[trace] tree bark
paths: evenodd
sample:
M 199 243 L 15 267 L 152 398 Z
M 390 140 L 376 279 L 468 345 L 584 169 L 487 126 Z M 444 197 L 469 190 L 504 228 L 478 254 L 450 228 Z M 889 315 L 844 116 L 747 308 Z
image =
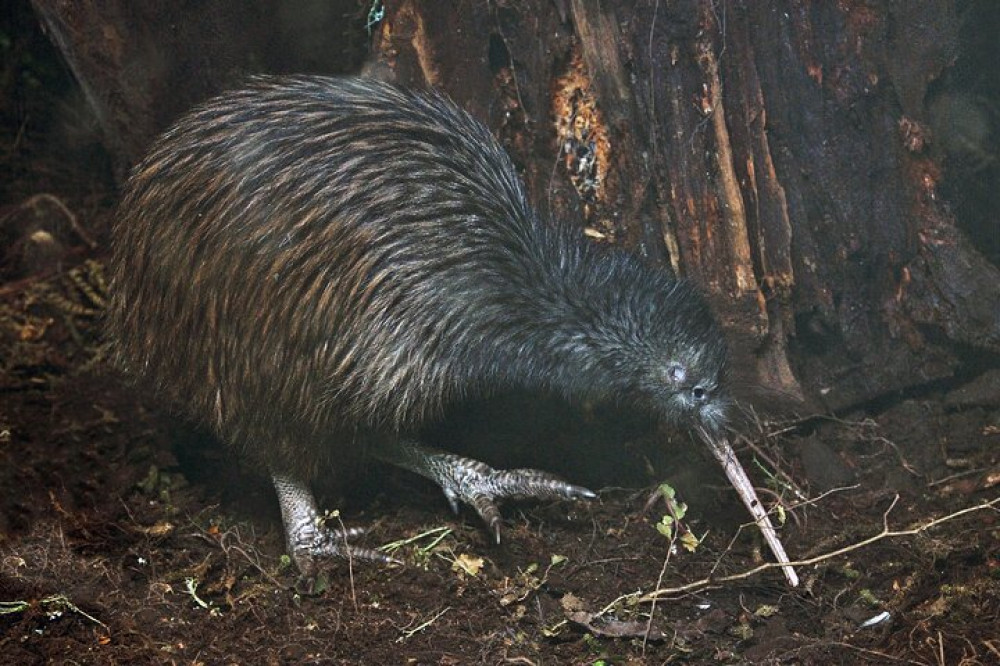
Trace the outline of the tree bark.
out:
M 1000 273 L 965 240 L 937 192 L 940 171 L 927 147 L 926 89 L 954 58 L 958 25 L 953 2 L 942 0 L 901 6 L 888 2 L 739 2 L 632 0 L 500 1 L 456 11 L 434 3 L 406 0 L 390 7 L 377 44 L 377 55 L 406 82 L 442 87 L 493 127 L 522 166 L 536 201 L 555 215 L 572 216 L 603 242 L 616 242 L 701 284 L 711 294 L 739 352 L 750 358 L 758 384 L 835 410 L 953 374 L 969 348 L 990 354 L 1000 351 Z M 596 188 L 582 189 L 573 152 L 592 141 L 596 148 Z M 504 45 L 502 63 L 496 57 L 498 39 Z M 441 76 L 440 62 L 448 62 L 448 76 Z
M 494 129 L 521 169 L 541 213 L 576 221 L 595 242 L 615 243 L 704 286 L 757 384 L 829 409 L 840 409 L 953 374 L 967 356 L 1000 354 L 1000 273 L 962 235 L 940 194 L 941 171 L 927 117 L 928 89 L 955 59 L 959 26 L 955 0 L 898 3 L 882 0 L 836 2 L 713 0 L 504 0 L 474 3 L 403 0 L 387 3 L 372 46 L 380 69 L 404 83 L 440 87 Z M 214 3 L 210 21 L 190 7 L 165 8 L 158 3 L 32 1 L 98 112 L 110 148 L 123 166 L 137 159 L 152 136 L 184 107 L 253 70 L 334 70 L 330 62 L 305 64 L 291 52 L 278 59 L 249 57 L 264 45 L 294 41 L 297 29 L 270 25 L 284 3 L 273 0 L 248 14 L 244 3 Z
M 357 65 L 363 32 L 345 41 L 344 17 L 357 9 L 355 0 L 298 0 L 294 3 L 269 0 L 248 3 L 241 0 L 215 0 L 207 3 L 155 2 L 148 0 L 30 0 L 46 31 L 61 51 L 96 116 L 120 183 L 131 165 L 141 158 L 152 139 L 182 112 L 211 95 L 241 82 L 249 73 L 307 71 L 344 72 Z

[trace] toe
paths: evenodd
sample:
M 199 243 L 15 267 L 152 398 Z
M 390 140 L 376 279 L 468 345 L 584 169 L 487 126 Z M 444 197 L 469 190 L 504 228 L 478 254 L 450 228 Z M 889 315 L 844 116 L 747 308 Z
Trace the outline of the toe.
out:
M 599 496 L 594 492 L 585 487 L 568 484 L 566 484 L 565 495 L 568 499 L 581 500 L 591 500 L 595 499 Z
M 490 495 L 483 493 L 478 493 L 470 498 L 469 504 L 487 525 L 493 534 L 497 544 L 500 543 L 502 519 L 500 512 L 497 506 Z
M 538 470 L 530 469 L 518 469 L 497 473 L 494 483 L 497 487 L 497 497 L 510 497 L 536 499 L 591 499 L 596 498 L 596 494 L 584 487 L 570 484 L 555 476 Z

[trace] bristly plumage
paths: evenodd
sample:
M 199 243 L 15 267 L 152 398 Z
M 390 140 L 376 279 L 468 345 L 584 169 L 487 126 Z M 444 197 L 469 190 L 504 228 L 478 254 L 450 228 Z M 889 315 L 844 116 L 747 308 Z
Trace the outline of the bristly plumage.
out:
M 211 426 L 249 459 L 307 480 L 350 448 L 357 432 L 408 434 L 458 396 L 510 386 L 557 391 L 569 397 L 641 395 L 664 418 L 693 420 L 715 432 L 723 425 L 728 405 L 722 385 L 726 358 L 722 338 L 704 301 L 689 285 L 645 266 L 626 253 L 588 243 L 576 230 L 543 222 L 533 211 L 510 159 L 485 127 L 440 95 L 414 92 L 373 80 L 287 77 L 254 79 L 247 88 L 225 94 L 195 109 L 164 135 L 135 170 L 118 212 L 109 323 L 123 366 L 152 380 L 192 417 Z

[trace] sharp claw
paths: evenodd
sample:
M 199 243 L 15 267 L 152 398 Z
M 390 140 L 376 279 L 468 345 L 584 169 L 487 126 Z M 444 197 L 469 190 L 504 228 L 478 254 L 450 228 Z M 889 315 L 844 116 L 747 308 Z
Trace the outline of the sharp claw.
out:
M 379 559 L 378 561 L 388 565 L 404 565 L 403 561 L 393 557 L 389 556 L 375 550 L 379 555 Z
M 498 509 L 490 495 L 480 493 L 468 499 L 469 504 L 489 527 L 493 533 L 497 543 L 500 544 L 500 533 L 502 522 L 502 518 Z
M 448 502 L 451 509 L 454 514 L 458 515 L 460 510 L 459 500 L 457 496 L 445 489 L 445 494 Z

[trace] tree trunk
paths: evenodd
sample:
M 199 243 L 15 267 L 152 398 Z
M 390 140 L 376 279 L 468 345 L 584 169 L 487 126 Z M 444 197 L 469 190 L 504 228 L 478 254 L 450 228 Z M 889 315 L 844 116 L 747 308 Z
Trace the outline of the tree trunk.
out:
M 95 113 L 119 181 L 123 180 L 129 167 L 141 158 L 152 139 L 187 108 L 224 88 L 236 85 L 253 71 L 285 72 L 296 71 L 344 72 L 358 65 L 365 33 L 347 29 L 343 18 L 358 7 L 354 0 L 299 0 L 295 2 L 220 0 L 204 3 L 154 2 L 147 0 L 30 0 L 45 29 L 61 51 Z
M 938 193 L 939 167 L 932 159 L 924 104 L 928 87 L 955 57 L 958 21 L 952 1 L 898 4 L 886 2 L 738 2 L 634 0 L 499 1 L 457 11 L 440 3 L 407 0 L 390 6 L 377 43 L 377 56 L 404 81 L 441 87 L 491 125 L 523 168 L 536 203 L 554 215 L 573 216 L 602 242 L 616 242 L 703 285 L 711 293 L 738 349 L 751 358 L 759 384 L 835 410 L 953 374 L 966 351 L 1000 352 L 1000 271 L 968 244 Z
M 404 0 L 388 2 L 374 38 L 375 59 L 400 82 L 440 87 L 493 128 L 516 161 L 541 212 L 575 220 L 595 242 L 617 243 L 704 286 L 758 385 L 833 410 L 954 374 L 968 355 L 1000 353 L 1000 273 L 961 233 L 940 194 L 942 171 L 927 109 L 929 90 L 958 58 L 960 26 L 955 0 L 929 0 L 920 3 L 703 0 L 502 0 L 474 3 Z M 98 112 L 110 148 L 123 166 L 136 160 L 154 133 L 179 111 L 248 71 L 335 70 L 330 62 L 304 62 L 293 46 L 309 23 L 287 3 L 269 2 L 248 14 L 244 3 L 213 3 L 209 16 L 154 3 L 32 1 Z M 288 45 L 281 58 L 257 56 L 270 44 Z M 296 21 L 276 21 L 283 7 Z M 995 154 L 985 151 L 985 164 L 996 164 Z

